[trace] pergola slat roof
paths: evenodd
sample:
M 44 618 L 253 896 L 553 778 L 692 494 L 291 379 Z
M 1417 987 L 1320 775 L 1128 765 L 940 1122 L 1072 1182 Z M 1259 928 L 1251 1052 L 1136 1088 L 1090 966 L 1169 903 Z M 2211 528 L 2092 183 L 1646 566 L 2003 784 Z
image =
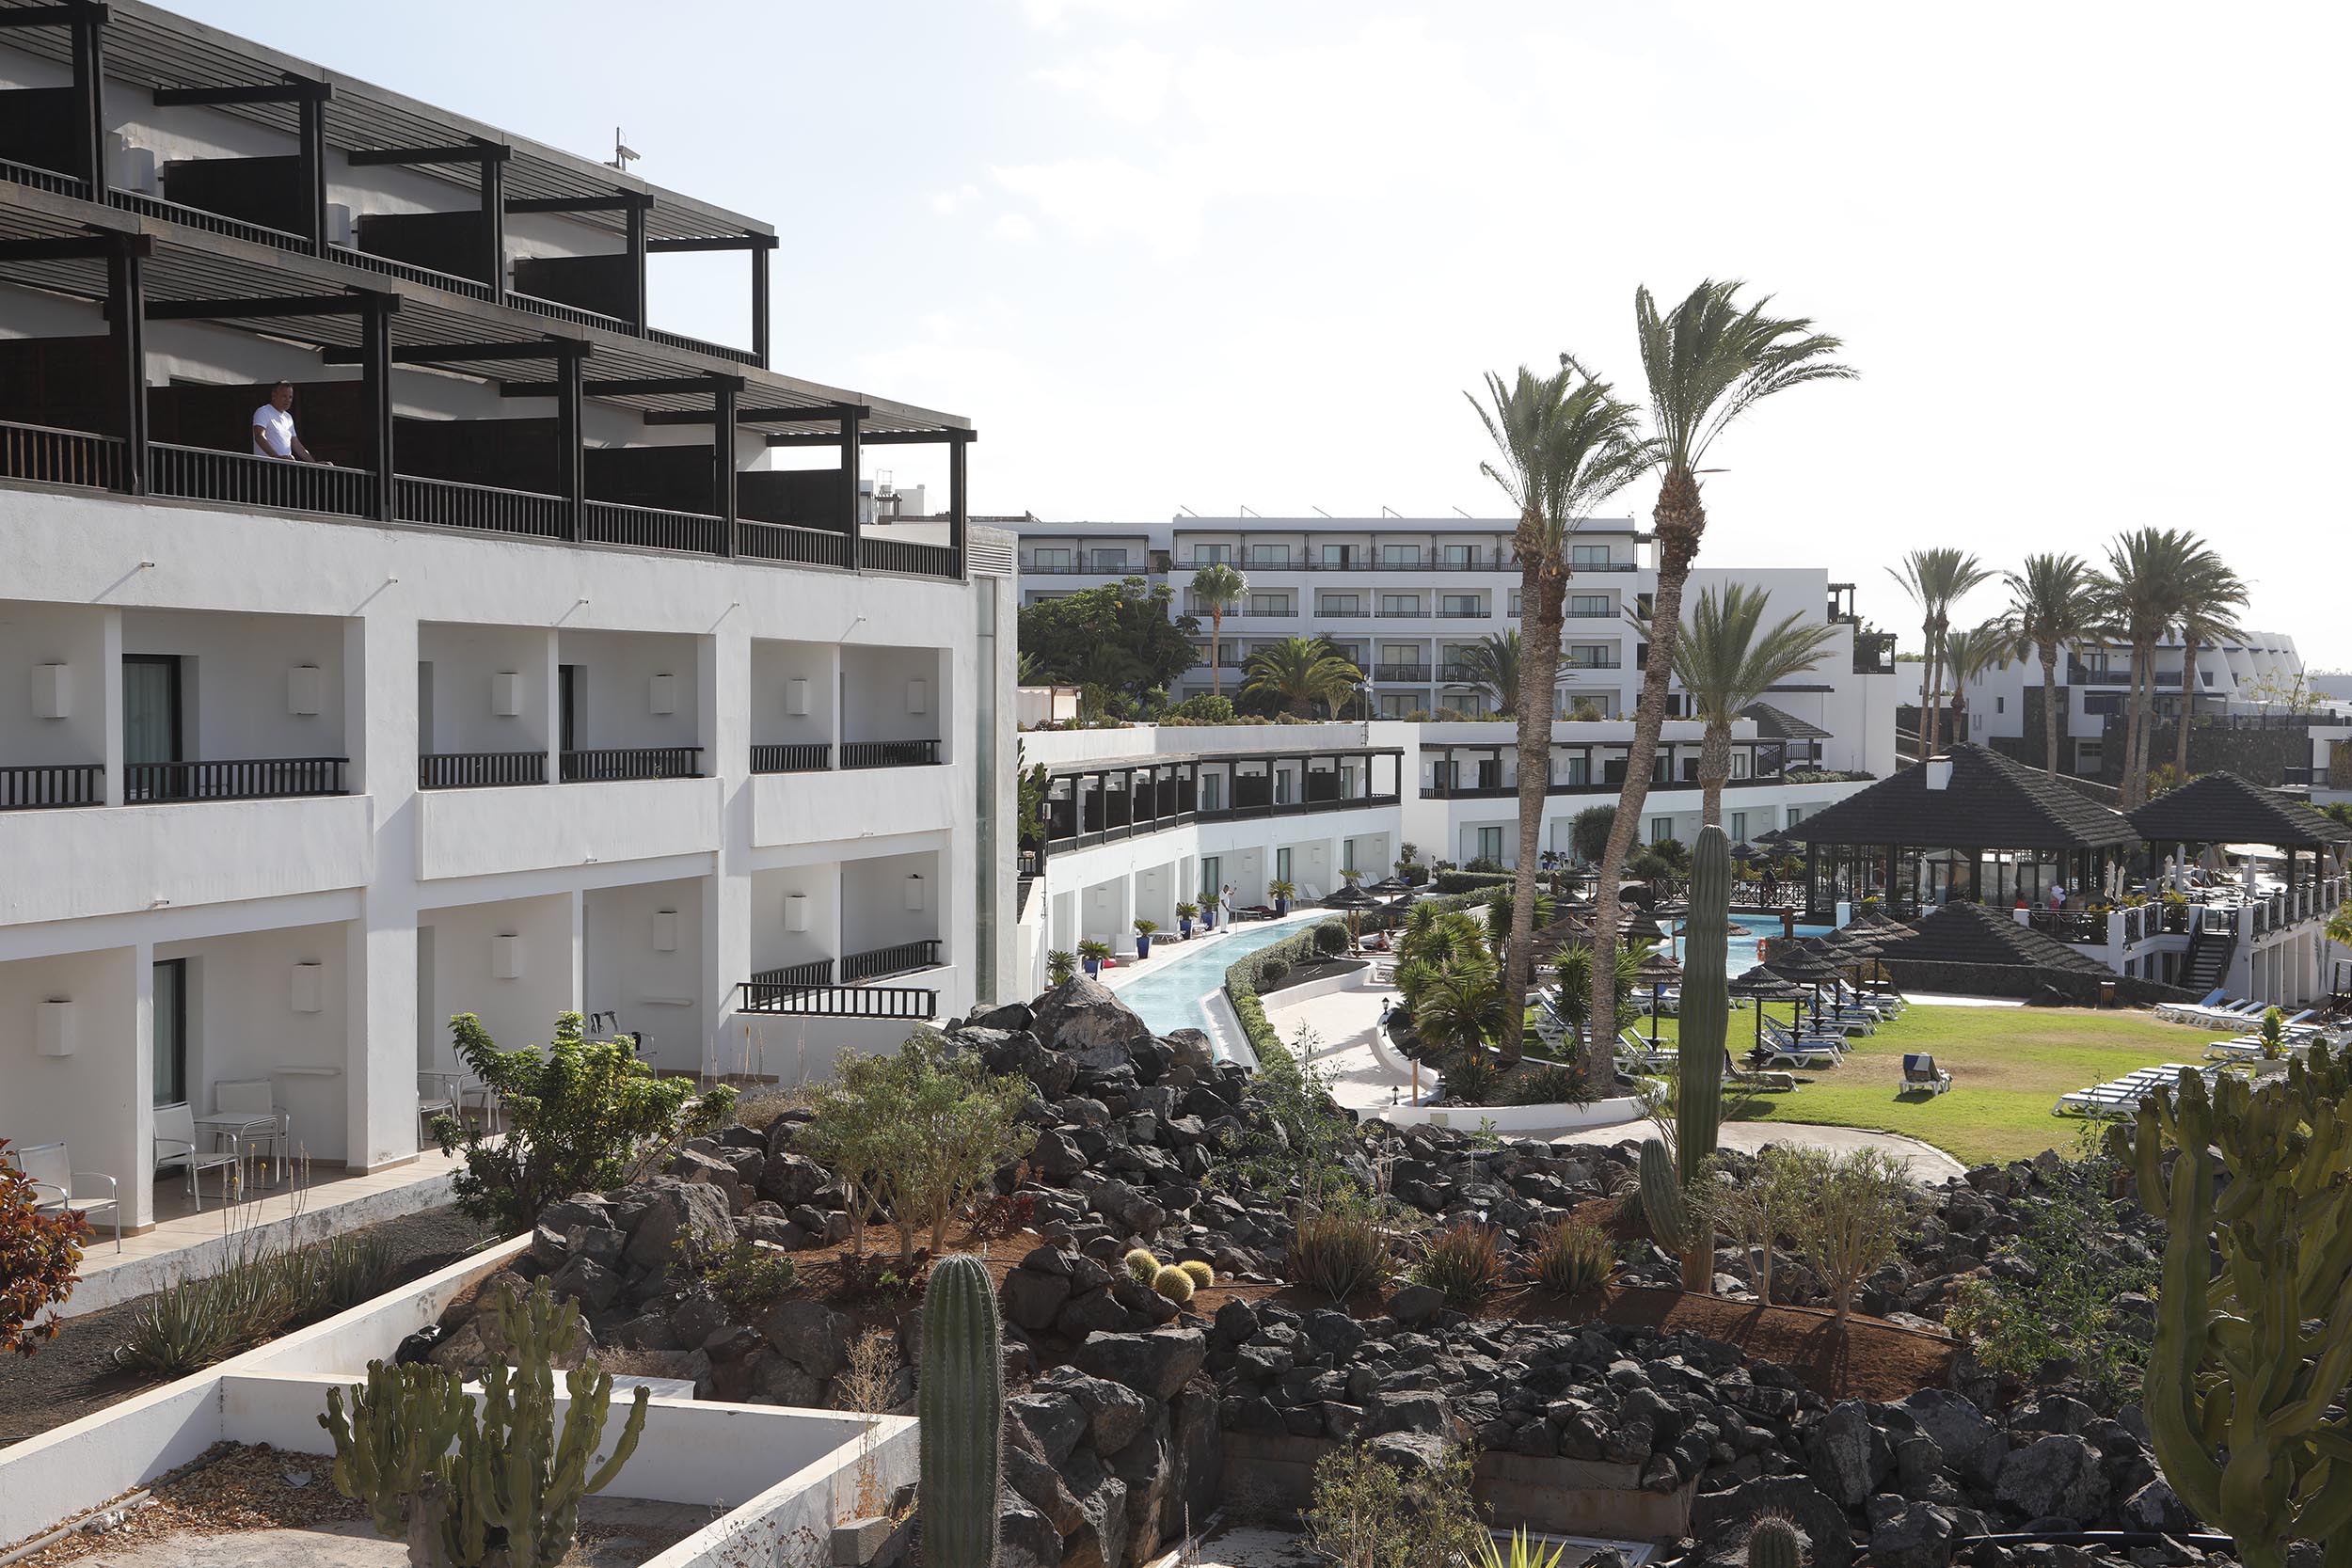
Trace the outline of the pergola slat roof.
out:
M 1769 738 L 1820 741 L 1831 738 L 1831 732 L 1771 705 L 1758 702 L 1744 707 L 1738 716 L 1756 721 L 1758 736 Z
M 1928 914 L 1906 936 L 1890 938 L 1876 945 L 1872 957 L 1888 963 L 1910 962 L 2054 969 L 2113 979 L 2115 974 L 2105 965 L 2029 926 L 2017 923 L 2009 912 L 1973 902 L 1951 902 Z
M 2220 771 L 2204 775 L 2138 806 L 2128 816 L 2144 839 L 2157 843 L 2244 843 L 2288 848 L 2309 848 L 2352 842 L 2352 830 L 2288 795 L 2259 786 L 2232 772 Z
M 2030 768 L 1972 743 L 1955 743 L 1946 750 L 1953 770 L 1946 789 L 1928 788 L 1928 763 L 1915 764 L 1786 829 L 1788 838 L 1811 845 L 1889 846 L 1899 845 L 1987 849 L 2085 850 L 2137 845 L 2143 836 L 2132 820 Z

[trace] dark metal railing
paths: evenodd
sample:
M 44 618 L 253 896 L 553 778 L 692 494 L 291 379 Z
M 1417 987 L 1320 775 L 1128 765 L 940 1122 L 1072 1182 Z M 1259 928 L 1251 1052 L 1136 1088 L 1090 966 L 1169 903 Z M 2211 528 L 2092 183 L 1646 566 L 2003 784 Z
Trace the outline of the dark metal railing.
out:
M 741 1011 L 851 1018 L 925 1020 L 938 1016 L 937 990 L 923 988 L 849 986 L 767 986 L 748 981 L 739 987 Z
M 543 784 L 546 781 L 546 752 L 497 752 L 421 754 L 419 758 L 419 788 L 433 789 Z
M 1393 664 L 1385 663 L 1375 666 L 1372 678 L 1381 681 L 1401 681 L 1406 682 L 1425 681 L 1431 678 L 1432 667 L 1426 664 Z
M 10 422 L 0 422 L 0 476 L 39 483 L 112 488 L 120 482 L 123 446 L 119 439 L 92 433 Z
M 643 547 L 715 554 L 722 548 L 722 519 L 714 515 L 591 500 L 585 504 L 580 533 L 581 540 Z
M 289 231 L 135 192 L 117 188 L 107 191 L 107 203 L 115 208 L 276 248 L 308 251 L 311 245 L 307 238 Z
M 8 160 L 0 160 L 0 179 L 56 194 L 78 198 L 86 197 L 87 182 L 76 176 Z
M 332 796 L 344 794 L 345 757 L 295 758 L 130 763 L 125 765 L 125 800 L 132 802 L 152 802 Z
M 751 771 L 755 773 L 782 773 L 830 769 L 832 745 L 820 743 L 756 744 L 751 748 Z
M 78 764 L 74 765 L 34 765 L 0 767 L 0 810 L 30 809 L 102 804 L 104 800 L 104 768 L 103 764 Z
M 834 984 L 834 959 L 825 958 L 755 973 L 752 982 L 756 985 L 798 988 L 828 986 Z
M 700 747 L 665 747 L 566 751 L 560 753 L 560 775 L 562 782 L 612 782 L 640 780 L 699 778 Z
M 753 350 L 714 343 L 672 331 L 645 326 L 640 335 L 648 341 L 752 365 L 760 364 L 759 356 Z
M 398 475 L 395 489 L 395 514 L 401 521 L 546 538 L 561 538 L 570 505 L 564 497 L 463 483 Z
M 955 577 L 954 552 L 946 546 L 863 536 L 860 541 L 860 561 L 866 569 L 937 577 Z
M 2082 944 L 2104 945 L 2108 938 L 2105 915 L 2080 911 L 2039 910 L 2029 911 L 2029 922 L 2035 930 L 2062 942 Z
M 156 442 L 149 444 L 150 484 L 154 494 L 284 511 L 302 511 L 348 515 L 369 515 L 373 476 L 366 470 Z
M 846 568 L 852 564 L 850 535 L 821 529 L 745 519 L 739 524 L 739 547 L 740 555 L 752 559 L 790 562 Z
M 941 942 L 937 939 L 922 939 L 869 951 L 846 955 L 840 960 L 841 977 L 846 984 L 894 974 L 938 967 L 941 961 Z
M 1398 562 L 1354 557 L 1343 562 L 1327 562 L 1317 559 L 1222 561 L 1192 560 L 1171 561 L 1170 571 L 1191 572 L 1212 563 L 1231 565 L 1245 573 L 1291 571 L 1319 573 L 1478 572 L 1517 571 L 1519 565 L 1515 553 L 1479 552 L 1466 559 L 1433 558 Z M 1638 562 L 1613 561 L 1605 562 L 1582 562 L 1572 565 L 1572 576 L 1592 573 L 1629 573 L 1640 570 Z
M 625 335 L 634 335 L 633 325 L 626 320 L 563 302 L 520 293 L 509 288 L 503 296 L 506 304 L 533 314 Z
M 495 293 L 489 285 L 481 281 L 342 245 L 330 245 L 332 260 L 342 263 L 485 301 L 492 300 Z
M 843 768 L 859 768 L 934 765 L 939 762 L 940 740 L 932 738 L 891 741 L 847 742 L 841 747 Z

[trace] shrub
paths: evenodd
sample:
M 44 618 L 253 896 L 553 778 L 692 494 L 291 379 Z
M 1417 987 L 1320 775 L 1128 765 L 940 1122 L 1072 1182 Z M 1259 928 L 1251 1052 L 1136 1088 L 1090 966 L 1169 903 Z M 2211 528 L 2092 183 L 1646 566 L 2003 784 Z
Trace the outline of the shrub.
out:
M 1504 873 L 1504 868 L 1499 860 L 1492 857 L 1481 856 L 1471 859 L 1464 864 L 1463 870 L 1472 874 L 1499 875 Z
M 56 1320 L 37 1321 L 46 1308 L 66 1301 L 76 1284 L 87 1227 L 82 1216 L 74 1213 L 43 1214 L 37 1211 L 38 1196 L 30 1179 L 0 1158 L 0 1354 L 12 1351 L 27 1357 L 58 1332 Z M 5 1155 L 7 1140 L 0 1140 L 0 1157 Z
M 797 1262 L 790 1254 L 775 1246 L 740 1240 L 723 1253 L 705 1271 L 704 1278 L 715 1297 L 734 1310 L 739 1319 L 762 1316 L 790 1292 L 797 1283 Z
M 1051 950 L 1047 956 L 1049 985 L 1056 987 L 1065 984 L 1075 975 L 1077 965 L 1077 957 L 1073 952 L 1066 950 Z
M 183 1376 L 266 1341 L 288 1329 L 349 1308 L 380 1294 L 397 1279 L 390 1244 L 380 1236 L 351 1232 L 310 1244 L 299 1244 L 299 1210 L 291 1231 L 276 1236 L 246 1224 L 230 1230 L 226 1253 L 214 1272 L 204 1275 L 183 1273 L 138 1305 L 113 1356 L 119 1366 L 137 1373 Z
M 1180 1306 L 1189 1303 L 1194 1293 L 1195 1284 L 1191 1276 L 1180 1267 L 1168 1266 L 1158 1269 L 1150 1282 L 1151 1288 L 1160 1296 Z
M 1439 1290 L 1450 1306 L 1470 1311 L 1486 1302 L 1503 1277 L 1504 1267 L 1495 1228 L 1474 1221 L 1462 1220 L 1438 1232 L 1426 1242 L 1423 1256 L 1410 1273 L 1415 1282 Z
M 1232 699 L 1216 694 L 1198 694 L 1183 701 L 1168 710 L 1169 717 L 1201 724 L 1229 724 L 1234 721 L 1235 712 Z
M 1440 1565 L 1475 1563 L 1487 1537 L 1471 1494 L 1473 1455 L 1466 1448 L 1451 1448 L 1440 1464 L 1431 1468 L 1403 1469 L 1357 1443 L 1318 1461 L 1313 1474 L 1311 1503 L 1304 1517 L 1306 1544 L 1339 1568 L 1437 1568 Z
M 1708 1183 L 1715 1194 L 1713 1206 L 1716 1219 L 1750 1258 L 1756 1296 L 1767 1304 L 1771 1303 L 1773 1250 L 1778 1241 L 1793 1229 L 1808 1200 L 1806 1165 L 1786 1146 L 1771 1146 L 1759 1151 L 1754 1175 L 1746 1180 Z
M 1437 874 L 1434 885 L 1440 894 L 1487 893 L 1491 890 L 1510 887 L 1515 879 L 1510 874 L 1489 870 L 1479 870 L 1474 868 L 1442 870 Z
M 1137 1282 L 1147 1285 L 1152 1283 L 1162 1267 L 1160 1261 L 1152 1252 L 1144 1248 L 1135 1248 L 1124 1255 L 1122 1265 L 1130 1276 Z
M 1579 860 L 1596 864 L 1604 857 L 1608 841 L 1613 828 L 1616 808 L 1613 805 L 1596 805 L 1578 812 L 1570 820 L 1570 847 Z
M 1205 1289 L 1215 1282 L 1214 1270 L 1208 1262 L 1198 1259 L 1187 1259 L 1177 1266 L 1191 1278 L 1196 1288 Z
M 1208 1180 L 1227 1190 L 1285 1198 L 1295 1196 L 1313 1203 L 1356 1185 L 1347 1169 L 1357 1136 L 1355 1121 L 1331 1097 L 1327 1078 L 1276 1040 L 1262 1050 L 1254 1088 L 1260 1114 L 1248 1119 L 1211 1169 Z
M 977 1237 L 1001 1237 L 1014 1235 L 1030 1227 L 1035 1218 L 1036 1197 L 1033 1193 L 1018 1192 L 1009 1195 L 990 1194 L 973 1206 L 970 1223 L 972 1233 Z
M 1589 1082 L 1580 1067 L 1565 1063 L 1549 1063 L 1532 1066 L 1503 1084 L 1506 1103 L 1514 1105 L 1565 1103 L 1587 1106 L 1594 1097 Z
M 370 1300 L 390 1288 L 399 1275 L 390 1243 L 383 1235 L 351 1231 L 292 1254 L 290 1266 L 296 1272 L 293 1315 L 296 1321 L 331 1315 Z
M 1443 1069 L 1441 1076 L 1442 1097 L 1466 1105 L 1483 1105 L 1488 1103 L 1499 1084 L 1500 1069 L 1494 1058 L 1480 1051 L 1459 1055 Z
M 1863 1148 L 1834 1158 L 1813 1150 L 1797 1154 L 1807 1196 L 1793 1224 L 1804 1258 L 1828 1286 L 1841 1325 L 1850 1314 L 1853 1298 L 1862 1282 L 1895 1256 L 1914 1192 L 1904 1165 L 1879 1150 Z
M 2262 1053 L 2266 1060 L 2277 1060 L 2282 1052 L 2284 1016 L 2280 1008 L 2274 1006 L 2265 1009 L 2261 1022 L 2260 1035 Z
M 1259 982 L 1262 989 L 1277 988 L 1290 974 L 1292 966 L 1288 959 L 1275 958 L 1260 966 Z
M 544 1050 L 500 1051 L 472 1013 L 452 1019 L 457 1057 L 503 1104 L 506 1126 L 502 1139 L 487 1142 L 479 1131 L 444 1115 L 432 1129 L 444 1154 L 464 1147 L 466 1168 L 453 1179 L 460 1208 L 467 1215 L 510 1232 L 530 1229 L 544 1206 L 580 1191 L 602 1191 L 624 1185 L 663 1159 L 677 1142 L 724 1124 L 737 1098 L 732 1087 L 717 1086 L 697 1097 L 694 1079 L 661 1077 L 637 1055 L 633 1039 L 593 1041 L 583 1038 L 581 1014 L 568 1011 L 558 1017 L 554 1040 Z
M 1295 1282 L 1343 1303 L 1359 1291 L 1384 1284 L 1389 1275 L 1388 1231 L 1375 1206 L 1368 1198 L 1347 1196 L 1326 1204 L 1303 1207 L 1296 1219 L 1287 1256 L 1289 1277 Z
M 1546 1290 L 1566 1298 L 1601 1287 L 1609 1277 L 1613 1261 L 1613 1244 L 1607 1233 L 1593 1224 L 1562 1218 L 1538 1227 L 1533 1234 L 1529 1265 L 1538 1283 Z
M 1345 926 L 1336 921 L 1318 923 L 1311 934 L 1315 951 L 1326 958 L 1337 958 L 1344 955 L 1350 950 L 1352 942 Z

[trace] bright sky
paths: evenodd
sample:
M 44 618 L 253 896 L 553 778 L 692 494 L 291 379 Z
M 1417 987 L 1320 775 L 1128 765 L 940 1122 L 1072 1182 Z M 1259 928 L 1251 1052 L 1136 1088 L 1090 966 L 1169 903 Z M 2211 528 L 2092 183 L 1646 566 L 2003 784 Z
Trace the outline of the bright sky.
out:
M 2250 624 L 2293 634 L 2312 665 L 2352 666 L 2345 503 L 2326 477 L 2344 422 L 2341 73 L 2352 21 L 2332 6 L 1531 4 L 1357 0 L 870 0 L 867 4 L 456 0 L 296 7 L 166 0 L 209 22 L 549 143 L 602 158 L 620 124 L 646 177 L 777 224 L 778 369 L 971 417 L 975 511 L 1137 521 L 1198 512 L 1495 514 L 1479 426 L 1461 396 L 1483 373 L 1574 353 L 1638 396 L 1630 307 L 1637 284 L 1677 297 L 1706 275 L 1741 277 L 1844 339 L 1861 382 L 1803 388 L 1764 406 L 1718 444 L 1703 564 L 1826 564 L 1862 583 L 1864 614 L 1916 635 L 1909 606 L 1881 568 L 1912 546 L 1956 543 L 2004 567 L 2033 548 L 2097 555 L 2119 527 L 2170 524 L 2201 530 L 2254 585 Z M 658 258 L 655 311 L 661 325 L 741 341 L 747 314 L 739 258 Z M 922 448 L 869 452 L 902 483 L 940 478 Z M 1647 515 L 1656 488 L 1644 481 L 1610 510 Z

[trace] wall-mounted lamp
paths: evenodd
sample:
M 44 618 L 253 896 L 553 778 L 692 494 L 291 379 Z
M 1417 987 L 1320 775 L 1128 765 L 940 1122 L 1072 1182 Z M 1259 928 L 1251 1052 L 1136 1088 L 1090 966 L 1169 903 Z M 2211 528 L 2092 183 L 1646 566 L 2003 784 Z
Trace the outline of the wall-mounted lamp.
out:
M 655 952 L 675 952 L 678 944 L 678 915 L 675 910 L 661 910 L 655 912 L 652 919 L 652 944 Z
M 928 682 L 921 678 L 909 679 L 907 687 L 907 711 L 912 715 L 921 715 L 928 712 Z
M 492 714 L 499 717 L 515 717 L 520 715 L 522 704 L 522 677 L 518 672 L 499 672 L 492 674 L 490 681 L 490 706 Z
M 508 980 L 519 978 L 523 971 L 523 952 L 518 934 L 503 934 L 491 937 L 489 964 L 491 978 Z
M 288 700 L 290 713 L 296 716 L 317 716 L 321 711 L 324 686 L 322 670 L 314 665 L 296 665 L 289 671 Z
M 919 911 L 925 908 L 925 879 L 918 874 L 910 873 L 904 882 L 904 908 L 911 911 Z
M 52 997 L 36 1005 L 35 1042 L 38 1053 L 43 1056 L 61 1057 L 72 1054 L 78 1043 L 73 1002 L 70 999 Z
M 786 930 L 792 932 L 806 932 L 809 928 L 809 899 L 805 894 L 790 893 L 786 895 L 784 903 L 784 920 Z
M 293 1010 L 298 1013 L 315 1014 L 324 1011 L 323 964 L 315 961 L 300 961 L 293 965 L 291 986 L 291 1003 Z
M 62 719 L 71 715 L 70 666 L 62 663 L 49 663 L 36 666 L 32 670 L 31 693 L 33 710 L 36 717 L 43 719 Z
M 808 715 L 808 691 L 809 682 L 804 677 L 792 677 L 787 681 L 786 706 L 788 716 L 801 717 Z
M 657 715 L 668 715 L 675 712 L 675 676 L 663 673 L 652 676 L 650 683 L 650 710 Z

